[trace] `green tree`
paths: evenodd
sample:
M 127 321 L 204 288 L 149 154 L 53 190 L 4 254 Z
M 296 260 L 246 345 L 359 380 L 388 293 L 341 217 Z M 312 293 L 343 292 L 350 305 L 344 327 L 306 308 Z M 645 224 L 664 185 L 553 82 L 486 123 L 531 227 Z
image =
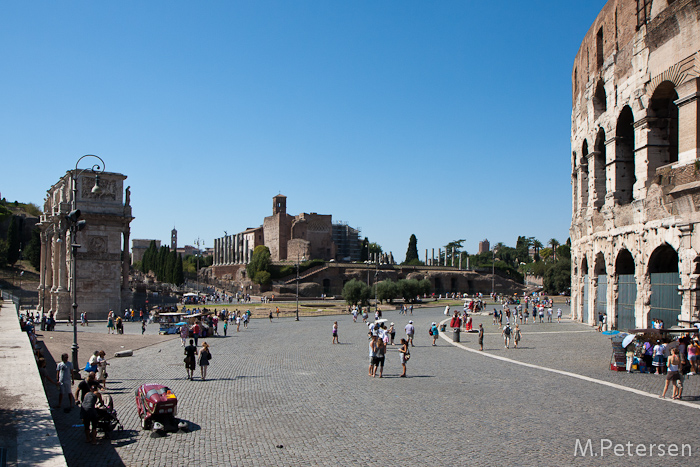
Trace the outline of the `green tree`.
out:
M 368 303 L 370 295 L 370 288 L 363 282 L 356 279 L 352 279 L 343 286 L 342 294 L 346 302 L 351 305 L 362 304 Z
M 158 252 L 155 241 L 151 240 L 148 248 L 144 253 L 142 260 L 142 272 L 147 274 L 152 271 L 155 273 L 155 266 Z
M 369 258 L 369 241 L 367 237 L 366 236 L 362 242 L 360 253 L 360 261 L 363 262 L 367 261 Z
M 253 250 L 253 254 L 249 263 L 246 267 L 246 271 L 250 279 L 258 284 L 269 283 L 272 277 L 268 277 L 264 276 L 260 279 L 256 279 L 256 275 L 261 272 L 268 272 L 269 276 L 269 269 L 271 262 L 271 256 L 269 248 L 263 245 L 259 245 Z M 267 282 L 259 282 L 264 278 L 266 278 Z
M 41 232 L 40 228 L 36 227 L 32 231 L 30 240 L 26 248 L 24 256 L 30 263 L 35 270 L 39 270 L 40 266 L 41 256 Z
M 370 255 L 374 256 L 375 255 L 379 255 L 383 252 L 382 248 L 379 244 L 375 242 L 371 242 L 368 247 Z
M 569 293 L 571 285 L 571 264 L 569 259 L 561 259 L 550 266 L 544 274 L 543 284 L 545 292 L 551 294 Z
M 0 266 L 5 266 L 7 263 L 7 258 L 8 246 L 6 241 L 2 239 L 0 239 Z
M 425 279 L 421 281 L 413 279 L 402 279 L 397 282 L 398 293 L 406 302 L 415 302 L 417 297 L 418 296 L 424 293 L 429 293 L 431 285 L 429 280 Z
M 7 234 L 7 245 L 8 243 L 7 261 L 10 265 L 14 265 L 20 257 L 21 241 L 21 218 L 18 216 L 12 216 Z
M 460 256 L 463 244 L 466 240 L 465 239 L 461 239 L 450 242 L 444 247 L 445 249 L 444 255 L 446 256 L 447 260 L 447 266 L 451 265 L 452 258 L 453 254 L 453 248 L 454 250 L 454 255 L 455 263 L 457 264 L 459 256 Z
M 164 277 L 164 281 L 170 283 L 175 284 L 175 270 L 177 262 L 177 254 L 175 250 L 173 250 L 168 253 L 165 266 Z
M 548 242 L 548 246 L 549 244 L 551 247 L 553 259 L 556 259 L 556 251 L 557 247 L 561 244 L 555 238 L 551 238 Z
M 375 284 L 376 290 L 376 294 L 377 298 L 380 302 L 387 301 L 391 302 L 398 294 L 398 288 L 396 282 L 389 280 L 385 280 Z
M 270 272 L 266 271 L 258 271 L 252 280 L 256 283 L 262 285 L 268 284 L 271 283 L 271 276 Z
M 403 264 L 407 264 L 415 260 L 419 260 L 419 256 L 417 248 L 417 239 L 415 235 L 416 234 L 412 234 L 409 239 L 408 248 L 406 254 L 405 260 Z
M 182 256 L 181 254 L 177 254 L 175 270 L 173 279 L 173 283 L 178 287 L 184 284 L 184 273 Z
M 543 246 L 543 244 L 538 240 L 533 237 L 532 240 L 532 245 L 534 249 L 534 261 L 537 262 L 541 259 L 539 254 L 540 250 Z

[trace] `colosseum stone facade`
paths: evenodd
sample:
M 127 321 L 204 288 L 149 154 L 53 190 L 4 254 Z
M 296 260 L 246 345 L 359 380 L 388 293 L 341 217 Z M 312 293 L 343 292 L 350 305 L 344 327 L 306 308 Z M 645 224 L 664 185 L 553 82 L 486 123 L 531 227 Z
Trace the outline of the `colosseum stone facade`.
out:
M 587 33 L 575 58 L 572 76 L 573 101 L 571 138 L 572 150 L 572 312 L 575 319 L 593 324 L 600 312 L 604 314 L 613 328 L 624 330 L 637 327 L 651 327 L 652 320 L 661 319 L 666 327 L 698 322 L 700 263 L 700 161 L 698 117 L 698 99 L 700 86 L 700 0 L 609 0 Z

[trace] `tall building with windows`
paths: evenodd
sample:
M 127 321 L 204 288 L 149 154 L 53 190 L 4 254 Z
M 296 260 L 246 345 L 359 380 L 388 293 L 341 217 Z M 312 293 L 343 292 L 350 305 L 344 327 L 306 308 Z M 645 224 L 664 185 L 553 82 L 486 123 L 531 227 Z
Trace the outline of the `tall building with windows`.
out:
M 661 319 L 667 327 L 698 322 L 700 265 L 700 147 L 699 113 L 700 79 L 700 0 L 609 0 L 585 36 L 573 63 L 572 78 L 571 164 L 572 202 L 572 312 L 575 319 L 592 324 L 599 313 L 606 315 L 612 327 L 619 329 L 650 327 L 653 320 Z

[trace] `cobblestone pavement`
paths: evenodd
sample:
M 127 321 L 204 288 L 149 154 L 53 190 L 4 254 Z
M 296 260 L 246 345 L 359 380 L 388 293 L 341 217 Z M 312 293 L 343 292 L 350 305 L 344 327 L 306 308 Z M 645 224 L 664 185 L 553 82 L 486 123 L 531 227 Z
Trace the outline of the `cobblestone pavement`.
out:
M 208 340 L 213 356 L 207 380 L 186 381 L 179 339 L 160 342 L 137 351 L 132 358 L 110 359 L 110 390 L 125 430 L 99 446 L 85 445 L 77 411 L 53 413 L 69 465 L 116 465 L 139 466 L 182 465 L 298 466 L 305 465 L 504 465 L 696 465 L 692 458 L 700 455 L 697 434 L 686 426 L 699 415 L 695 409 L 601 385 L 492 359 L 453 346 L 442 339 L 432 348 L 427 330 L 431 322 L 444 320 L 443 307 L 414 310 L 413 316 L 399 316 L 397 311 L 386 312 L 384 317 L 396 323 L 399 338 L 409 318 L 415 321 L 417 336 L 406 378 L 400 378 L 397 348 L 389 348 L 384 379 L 367 377 L 367 327 L 347 316 L 273 320 L 255 319 L 247 330 Z M 570 322 L 523 326 L 522 348 L 506 350 L 490 316 L 475 317 L 486 324 L 485 352 L 641 389 L 656 394 L 662 391 L 663 379 L 659 376 L 610 372 L 610 341 L 587 326 Z M 146 381 L 169 385 L 179 398 L 179 416 L 190 422 L 193 432 L 157 437 L 141 431 L 134 401 L 134 389 Z M 693 457 L 657 457 L 631 456 L 615 456 L 612 448 L 601 452 L 601 443 L 632 443 L 632 454 L 640 443 L 649 455 L 649 444 L 690 444 Z M 584 446 L 589 438 L 596 456 L 574 457 L 577 438 Z M 698 382 L 691 378 L 686 382 L 686 395 L 699 396 Z M 337 319 L 341 345 L 331 345 L 331 325 Z M 462 344 L 476 349 L 476 336 L 462 334 Z

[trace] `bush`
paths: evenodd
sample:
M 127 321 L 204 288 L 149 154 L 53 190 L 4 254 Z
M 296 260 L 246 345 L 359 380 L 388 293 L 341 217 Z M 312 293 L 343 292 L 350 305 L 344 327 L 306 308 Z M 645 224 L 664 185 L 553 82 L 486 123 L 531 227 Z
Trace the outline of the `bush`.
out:
M 261 285 L 265 285 L 271 283 L 271 274 L 267 271 L 258 271 L 254 277 L 252 278 L 253 282 L 254 282 Z

